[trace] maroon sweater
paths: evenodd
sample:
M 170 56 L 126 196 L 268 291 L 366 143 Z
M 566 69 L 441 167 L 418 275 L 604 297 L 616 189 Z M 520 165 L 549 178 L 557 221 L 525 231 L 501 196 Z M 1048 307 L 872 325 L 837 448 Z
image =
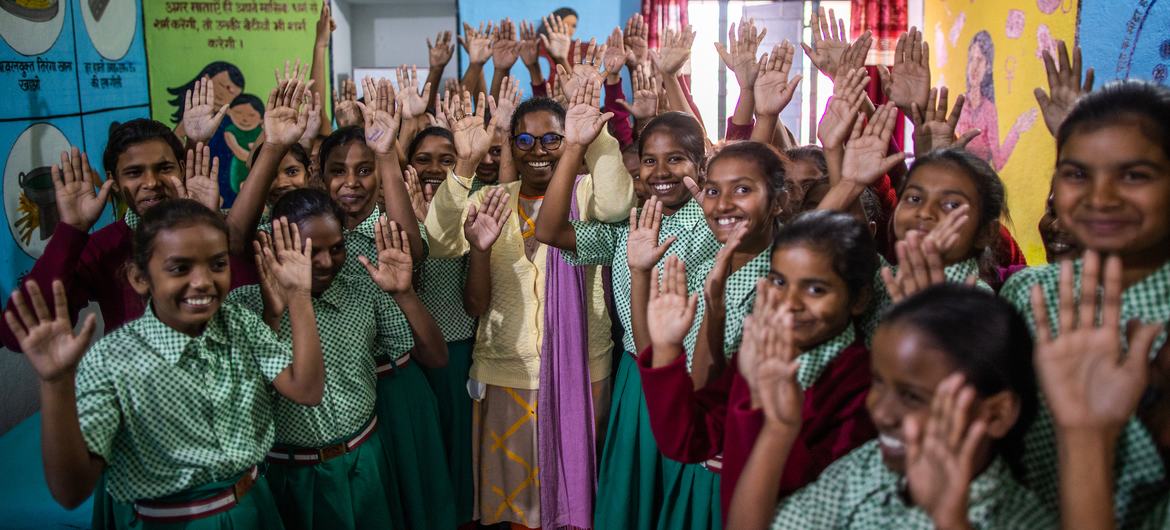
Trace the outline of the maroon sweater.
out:
M 729 510 L 735 486 L 745 466 L 764 421 L 762 409 L 752 409 L 748 385 L 735 368 L 735 358 L 718 378 L 696 392 L 685 366 L 685 356 L 662 368 L 650 368 L 652 350 L 648 348 L 637 358 L 652 429 L 661 451 L 666 457 L 683 462 L 703 462 L 722 454 L 721 505 L 725 520 Z M 860 339 L 844 349 L 825 369 L 815 384 L 805 390 L 801 430 L 793 446 L 780 481 L 780 495 L 787 495 L 812 482 L 829 464 L 877 435 L 864 404 L 871 380 L 869 352 Z
M 98 303 L 107 333 L 141 316 L 145 312 L 146 301 L 133 290 L 125 272 L 131 260 L 133 232 L 124 220 L 119 220 L 91 234 L 77 229 L 63 222 L 59 222 L 44 252 L 21 283 L 31 280 L 35 281 L 49 301 L 52 281 L 58 279 L 63 282 L 69 302 L 70 317 L 75 323 L 79 313 L 92 301 Z M 231 256 L 230 263 L 232 274 L 232 288 L 257 282 L 254 262 L 248 257 Z M 0 344 L 13 351 L 21 352 L 18 341 L 4 320 L 0 318 Z M 5 307 L 10 307 L 11 299 Z

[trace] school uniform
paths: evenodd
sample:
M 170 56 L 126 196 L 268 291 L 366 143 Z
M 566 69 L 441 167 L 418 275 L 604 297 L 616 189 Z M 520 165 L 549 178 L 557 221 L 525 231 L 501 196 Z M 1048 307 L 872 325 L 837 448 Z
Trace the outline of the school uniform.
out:
M 664 459 L 664 472 L 665 480 L 664 501 L 660 514 L 658 528 L 663 529 L 715 529 L 722 528 L 722 515 L 720 503 L 722 455 L 717 455 L 703 463 L 684 463 L 668 458 Z M 733 371 L 737 368 L 729 361 L 738 350 L 742 339 L 744 318 L 751 312 L 756 294 L 756 282 L 770 272 L 772 249 L 768 248 L 729 275 L 725 284 L 724 301 L 726 316 L 724 331 L 724 354 L 728 362 L 724 369 Z M 698 331 L 706 309 L 704 299 L 700 296 L 695 321 L 684 342 L 686 368 L 689 373 L 692 367 L 694 345 L 698 339 Z M 702 291 L 708 273 L 716 263 L 714 258 L 689 271 L 687 275 L 688 292 Z
M 397 505 L 398 496 L 374 413 L 375 391 L 374 358 L 393 351 L 400 344 L 412 341 L 408 330 L 403 330 L 393 322 L 402 316 L 391 300 L 369 282 L 339 275 L 321 295 L 312 299 L 321 341 L 325 372 L 325 385 L 321 403 L 310 408 L 278 395 L 274 406 L 275 444 L 267 455 L 267 478 L 287 528 L 324 529 L 405 528 L 405 520 L 392 520 L 391 504 Z M 265 307 L 259 285 L 235 289 L 227 298 L 262 316 Z M 292 331 L 287 313 L 282 317 L 278 337 L 290 342 Z M 395 514 L 401 514 L 401 506 L 396 506 Z
M 408 528 L 453 528 L 456 524 L 454 503 L 436 398 L 421 370 L 411 359 L 411 351 L 415 345 L 410 325 L 388 293 L 380 294 L 398 311 L 389 315 L 384 326 L 388 333 L 401 339 L 396 341 L 391 351 L 385 352 L 376 359 L 377 388 L 376 411 L 379 421 L 378 425 L 397 485 L 404 519 Z M 374 211 L 354 228 L 345 232 L 345 240 L 348 256 L 339 276 L 344 276 L 373 285 L 368 273 L 358 260 L 358 256 L 367 256 L 371 263 L 376 262 L 375 226 L 381 214 L 381 208 L 375 207 Z M 424 230 L 423 241 L 427 240 Z
M 600 267 L 580 267 L 567 274 L 578 275 L 581 292 L 566 299 L 565 291 L 549 288 L 551 272 L 561 274 L 559 252 L 535 241 L 533 226 L 543 197 L 520 197 L 520 181 L 500 185 L 509 195 L 512 212 L 492 249 L 490 264 L 491 298 L 486 312 L 480 317 L 473 350 L 469 389 L 474 392 L 473 456 L 476 478 L 474 517 L 483 524 L 509 522 L 534 527 L 558 510 L 558 506 L 544 506 L 541 489 L 562 484 L 543 484 L 536 437 L 538 423 L 551 419 L 537 417 L 536 406 L 545 356 L 557 357 L 558 351 L 544 351 L 546 334 L 552 337 L 571 329 L 579 368 L 559 375 L 574 378 L 588 388 L 576 388 L 593 400 L 593 412 L 608 410 L 608 383 L 611 365 L 612 341 Z M 614 223 L 627 217 L 634 200 L 631 180 L 623 168 L 616 140 L 604 132 L 587 150 L 586 163 L 593 172 L 578 179 L 574 195 L 583 219 Z M 454 258 L 467 254 L 470 247 L 462 232 L 468 204 L 482 205 L 486 189 L 469 195 L 470 179 L 452 175 L 437 189 L 426 222 L 433 257 Z M 577 304 L 577 315 L 549 330 L 545 323 L 545 310 L 561 309 L 563 303 Z M 567 463 L 594 458 L 582 447 L 574 447 L 575 453 L 565 454 Z M 586 476 L 563 487 L 592 490 L 593 476 Z M 551 418 L 585 424 L 592 418 L 557 415 Z M 564 449 L 557 441 L 546 439 L 545 449 Z M 575 526 L 588 526 L 588 518 L 582 521 L 578 512 Z M 522 228 L 519 218 L 522 213 L 530 220 Z M 583 510 L 581 504 L 567 504 L 572 510 Z M 589 410 L 587 402 L 578 413 Z
M 829 466 L 817 480 L 782 500 L 771 528 L 775 530 L 803 530 L 813 528 L 858 529 L 889 528 L 931 530 L 935 526 L 926 512 L 908 502 L 905 477 L 890 471 L 882 461 L 878 441 L 874 440 L 858 448 Z M 1027 490 L 1014 480 L 1006 463 L 1001 458 L 997 458 L 971 482 L 969 489 L 968 519 L 974 529 L 1058 529 L 1057 518 L 1044 507 L 1031 491 Z
M 722 454 L 721 483 L 721 510 L 726 515 L 736 486 L 764 422 L 762 410 L 752 407 L 750 392 L 733 359 L 718 379 L 700 389 L 694 388 L 682 357 L 668 365 L 656 369 L 651 366 L 652 351 L 648 350 L 638 360 L 650 412 L 650 421 L 665 456 L 683 462 L 704 462 Z M 877 435 L 865 405 L 871 374 L 868 350 L 850 325 L 840 334 L 800 355 L 797 380 L 804 392 L 801 430 L 794 444 L 780 481 L 780 496 L 787 495 L 813 481 L 829 464 Z
M 1167 487 L 1167 472 L 1160 457 L 1155 439 L 1135 416 L 1126 425 L 1116 447 L 1114 490 L 1114 508 L 1119 527 L 1133 527 L 1145 516 Z M 1058 459 L 1057 443 L 1051 413 L 1046 406 L 1042 405 L 1025 438 L 1025 464 L 1027 482 L 1050 510 L 1058 511 L 1059 500 Z M 1132 319 L 1148 322 L 1165 322 L 1170 319 L 1170 261 L 1145 278 L 1122 292 L 1121 317 L 1123 341 L 1126 323 Z M 1033 285 L 1040 285 L 1048 302 L 1048 316 L 1053 336 L 1057 335 L 1060 263 L 1026 269 L 1013 275 L 1000 292 L 1025 318 L 1034 334 L 1035 326 L 1030 295 Z M 1079 293 L 1083 261 L 1079 258 L 1073 262 L 1076 292 Z M 1167 338 L 1162 331 L 1151 350 L 1151 356 L 1155 356 Z
M 879 255 L 879 269 L 874 273 L 873 296 L 868 309 L 861 319 L 863 331 L 867 344 L 871 344 L 875 333 L 885 312 L 894 304 L 886 288 L 885 282 L 881 275 L 881 269 L 890 268 L 892 273 L 896 274 L 899 266 L 891 264 Z M 977 259 L 972 258 L 945 266 L 944 273 L 947 282 L 964 284 L 972 277 L 977 278 L 975 286 L 989 291 L 994 289 L 979 277 L 979 267 Z
M 114 510 L 118 528 L 154 528 L 170 522 L 179 528 L 255 527 L 283 528 L 268 483 L 257 479 L 258 468 L 274 440 L 272 381 L 293 362 L 290 344 L 279 340 L 254 313 L 229 301 L 212 317 L 202 335 L 192 338 L 163 324 L 151 311 L 99 340 L 83 357 L 77 371 L 77 406 L 81 432 L 89 451 L 105 460 L 108 493 L 123 506 L 133 503 L 133 510 Z
M 594 522 L 597 528 L 655 529 L 663 494 L 662 457 L 650 427 L 646 404 L 638 371 L 635 367 L 636 348 L 634 344 L 631 316 L 631 275 L 628 260 L 629 223 L 605 223 L 585 221 L 570 221 L 576 236 L 576 252 L 565 252 L 561 255 L 569 264 L 611 266 L 614 303 L 614 310 L 624 331 L 622 339 L 625 355 L 620 356 L 615 378 L 604 448 L 598 470 L 598 491 L 605 492 L 596 499 Z M 661 220 L 659 240 L 677 237 L 664 256 L 677 255 L 686 263 L 699 264 L 712 259 L 720 246 L 706 223 L 704 213 L 697 201 L 689 200 L 682 208 Z

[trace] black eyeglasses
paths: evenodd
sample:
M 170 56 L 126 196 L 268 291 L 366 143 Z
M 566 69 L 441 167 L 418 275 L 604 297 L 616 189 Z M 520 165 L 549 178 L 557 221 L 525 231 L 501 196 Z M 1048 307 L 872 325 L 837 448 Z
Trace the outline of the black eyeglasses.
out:
M 544 149 L 549 151 L 559 149 L 565 136 L 555 133 L 547 133 L 539 137 L 539 141 Z M 517 135 L 513 136 L 514 145 L 519 149 L 523 151 L 530 151 L 535 145 L 538 137 L 527 133 L 522 133 Z

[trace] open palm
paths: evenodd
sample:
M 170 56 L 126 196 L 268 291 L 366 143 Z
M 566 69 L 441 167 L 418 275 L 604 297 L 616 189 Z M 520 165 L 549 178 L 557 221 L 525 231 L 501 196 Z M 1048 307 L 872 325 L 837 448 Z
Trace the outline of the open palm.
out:
M 63 151 L 60 157 L 61 165 L 53 165 L 50 171 L 53 182 L 56 202 L 61 221 L 81 231 L 87 231 L 94 225 L 104 209 L 113 186 L 113 180 L 109 179 L 102 185 L 100 191 L 94 191 L 97 181 L 96 173 L 88 162 L 88 157 L 74 146 L 70 151 Z
M 509 215 L 507 207 L 509 196 L 501 189 L 495 188 L 487 192 L 481 206 L 477 208 L 474 204 L 469 205 L 467 218 L 464 224 L 464 234 L 470 246 L 476 250 L 482 252 L 488 252 L 497 240 L 506 221 L 506 216 Z
M 53 282 L 55 316 L 49 315 L 49 308 L 36 282 L 26 282 L 27 297 L 19 290 L 13 294 L 10 306 L 5 313 L 6 321 L 37 374 L 44 381 L 56 381 L 74 371 L 88 347 L 96 326 L 95 315 L 88 316 L 79 333 L 74 334 L 69 315 L 67 300 L 63 284 L 58 280 Z

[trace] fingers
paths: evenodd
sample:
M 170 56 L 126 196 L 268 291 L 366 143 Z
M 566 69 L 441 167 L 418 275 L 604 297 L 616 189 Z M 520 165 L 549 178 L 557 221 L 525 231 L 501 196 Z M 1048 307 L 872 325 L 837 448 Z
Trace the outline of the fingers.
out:
M 1073 293 L 1074 287 L 1074 275 L 1073 264 L 1071 260 L 1066 260 L 1061 263 L 1061 269 L 1058 287 L 1059 298 L 1058 303 L 1058 335 L 1062 335 L 1076 328 L 1076 301 Z M 1086 255 L 1094 251 L 1088 250 Z
M 1048 315 L 1047 305 L 1042 286 L 1038 284 L 1032 286 L 1030 294 L 1030 298 L 1035 326 L 1035 339 L 1037 344 L 1045 344 L 1051 341 L 1052 337 Z
M 34 313 L 31 308 L 24 292 L 17 288 L 13 292 L 8 310 L 8 314 L 12 314 L 12 306 L 16 307 L 16 313 L 19 317 L 20 322 L 24 328 L 31 329 L 39 324 L 39 320 Z M 39 288 L 34 281 L 30 280 L 25 282 L 25 289 L 28 293 L 28 297 L 32 297 L 34 292 L 39 296 Z
M 1098 306 L 1098 286 L 1100 281 L 1101 261 L 1099 253 L 1089 250 L 1084 255 L 1081 279 L 1081 289 L 1078 310 L 1079 316 L 1077 326 L 1080 329 L 1094 328 Z

